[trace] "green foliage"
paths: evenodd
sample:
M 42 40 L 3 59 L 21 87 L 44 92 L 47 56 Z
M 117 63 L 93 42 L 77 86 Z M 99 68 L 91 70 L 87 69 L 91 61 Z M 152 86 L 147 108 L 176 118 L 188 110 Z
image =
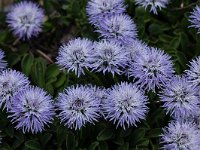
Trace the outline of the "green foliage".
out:
M 27 75 L 33 84 L 43 88 L 51 94 L 55 98 L 65 87 L 76 84 L 85 84 L 89 83 L 101 86 L 109 87 L 113 84 L 128 79 L 124 77 L 118 76 L 114 78 L 109 74 L 105 76 L 101 74 L 86 71 L 86 75 L 78 78 L 72 72 L 68 73 L 60 70 L 54 62 L 60 45 L 63 42 L 79 36 L 83 37 L 87 37 L 93 40 L 97 40 L 98 36 L 94 31 L 95 29 L 88 22 L 85 8 L 88 0 L 39 0 L 46 12 L 46 21 L 43 27 L 43 31 L 40 36 L 29 41 L 21 41 L 12 35 L 5 22 L 5 12 L 0 11 L 0 48 L 6 51 L 6 59 L 10 67 L 21 71 Z M 52 150 L 56 149 L 61 150 L 106 150 L 110 149 L 121 150 L 156 150 L 160 148 L 159 141 L 159 136 L 162 132 L 161 128 L 168 124 L 169 118 L 162 109 L 157 95 L 149 94 L 150 100 L 150 111 L 146 120 L 137 124 L 137 127 L 131 127 L 126 130 L 116 127 L 108 122 L 100 121 L 95 125 L 89 125 L 78 131 L 67 129 L 64 125 L 59 123 L 59 120 L 55 119 L 53 124 L 48 127 L 43 133 L 35 135 L 28 134 L 24 134 L 20 131 L 16 130 L 7 117 L 7 112 L 0 112 L 0 128 L 3 140 L 0 146 L 0 150 L 36 150 L 47 149 Z M 137 26 L 139 37 L 150 45 L 158 47 L 173 57 L 176 73 L 181 74 L 187 67 L 188 61 L 200 54 L 200 36 L 196 34 L 197 30 L 189 28 L 188 16 L 193 7 L 186 7 L 195 1 L 190 0 L 172 0 L 168 8 L 160 11 L 158 15 L 154 15 L 135 5 L 133 0 L 126 0 L 127 6 L 127 11 L 134 19 Z M 181 3 L 183 4 L 184 8 L 180 9 Z

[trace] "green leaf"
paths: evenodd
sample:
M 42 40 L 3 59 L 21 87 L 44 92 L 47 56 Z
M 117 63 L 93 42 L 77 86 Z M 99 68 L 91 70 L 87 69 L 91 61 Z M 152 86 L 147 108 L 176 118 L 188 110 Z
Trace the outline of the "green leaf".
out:
M 177 49 L 179 46 L 181 42 L 181 34 L 180 36 L 173 38 L 171 42 L 169 44 L 168 48 L 170 49 L 177 50 Z
M 50 80 L 52 78 L 58 77 L 57 76 L 60 72 L 59 68 L 56 64 L 52 64 L 48 66 L 46 72 L 46 79 L 47 83 L 49 79 Z
M 27 54 L 23 56 L 21 63 L 22 72 L 28 76 L 30 74 L 34 60 L 34 58 L 32 54 Z
M 40 140 L 43 146 L 44 148 L 45 146 L 48 142 L 49 142 L 52 137 L 52 134 L 50 133 L 45 133 L 41 136 Z
M 119 147 L 118 150 L 129 150 L 129 143 L 125 143 L 125 144 Z
M 28 140 L 30 141 L 25 142 L 25 147 L 30 149 L 31 150 L 41 150 L 41 146 L 40 145 L 37 141 L 33 140 Z
M 131 138 L 135 146 L 141 139 L 143 139 L 144 138 L 146 130 L 143 128 L 138 128 L 140 129 L 135 129 L 132 133 Z
M 98 141 L 102 141 L 111 139 L 113 135 L 114 131 L 113 129 L 107 128 L 102 130 L 101 130 L 98 135 L 97 138 Z
M 108 144 L 104 141 L 102 141 L 99 143 L 99 147 L 98 150 L 109 150 Z
M 149 143 L 149 139 L 145 138 L 144 138 L 137 143 L 137 146 L 142 147 L 147 147 Z
M 21 59 L 19 55 L 14 53 L 12 53 L 7 56 L 8 58 L 7 59 L 10 67 L 11 67 L 18 63 Z
M 56 134 L 57 132 L 57 140 L 58 146 L 61 146 L 64 141 L 65 141 L 67 133 L 66 127 L 65 127 L 61 125 L 57 128 Z
M 59 77 L 58 75 L 57 80 L 54 84 L 55 87 L 57 88 L 61 86 L 65 83 L 66 79 L 66 75 L 62 73 L 63 74 L 59 74 Z
M 16 134 L 14 135 L 16 139 L 13 145 L 12 144 L 12 149 L 15 149 L 22 145 L 22 143 L 23 143 L 25 139 L 24 138 L 24 134 L 20 132 L 16 132 L 18 133 L 14 133 Z
M 70 130 L 67 134 L 66 139 L 66 146 L 67 150 L 75 150 L 76 149 L 76 145 L 75 136 Z
M 162 131 L 161 128 L 154 128 L 156 129 L 151 129 L 147 134 L 147 136 L 151 138 L 155 138 L 159 137 Z
M 94 150 L 98 147 L 99 143 L 100 142 L 94 141 L 96 142 L 91 143 L 88 149 L 89 150 Z
M 5 128 L 5 133 L 12 138 L 13 138 L 14 134 L 14 130 L 13 126 L 7 126 L 9 127 Z
M 43 87 L 44 89 L 45 85 L 45 77 L 46 67 L 46 63 L 42 58 L 38 58 L 36 59 L 35 59 L 32 72 L 31 76 L 33 80 L 39 87 Z

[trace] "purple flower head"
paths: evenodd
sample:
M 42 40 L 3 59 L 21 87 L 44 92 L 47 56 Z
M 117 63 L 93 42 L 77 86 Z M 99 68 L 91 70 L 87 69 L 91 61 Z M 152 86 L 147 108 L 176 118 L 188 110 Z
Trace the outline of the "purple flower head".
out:
M 142 55 L 137 55 L 137 56 L 132 64 L 131 68 L 130 69 L 130 76 L 131 76 L 135 77 L 136 81 L 136 84 L 140 84 L 140 86 L 146 88 L 144 89 L 149 91 L 151 90 L 155 91 L 155 88 L 158 87 L 158 88 L 162 87 L 162 85 L 169 81 L 174 72 L 173 65 L 172 61 L 170 60 L 171 58 L 170 56 L 164 53 L 165 52 L 156 48 L 155 48 L 152 47 L 145 51 L 147 52 L 143 52 Z
M 193 24 L 189 27 L 193 27 L 197 29 L 198 29 L 198 33 L 200 33 L 200 18 L 199 20 L 200 16 L 200 7 L 198 6 L 197 6 L 193 9 L 193 13 L 192 11 L 190 16 L 189 17 L 189 21 Z
M 161 11 L 162 8 L 166 8 L 166 6 L 169 2 L 169 0 L 136 0 L 136 4 L 137 4 L 145 8 L 146 10 L 148 6 L 149 8 L 150 6 L 150 12 L 154 12 L 152 13 L 157 14 L 158 13 L 157 10 L 158 7 Z
M 98 72 L 103 71 L 103 75 L 104 74 L 107 72 L 111 72 L 113 75 L 113 77 L 115 73 L 119 74 L 123 71 L 120 70 L 120 68 L 124 68 L 127 64 L 127 59 L 128 54 L 122 47 L 117 44 L 113 42 L 105 41 L 107 40 L 102 40 L 94 45 L 94 48 L 90 55 L 89 60 L 90 64 L 90 68 Z
M 12 123 L 17 123 L 16 128 L 18 129 L 22 129 L 23 133 L 27 132 L 31 132 L 35 134 L 44 130 L 44 126 L 52 122 L 54 113 L 54 108 L 53 104 L 52 97 L 46 93 L 43 89 L 36 87 L 29 87 L 17 93 L 12 99 L 12 106 L 10 110 L 11 115 L 9 115 L 9 118 L 11 118 Z
M 96 119 L 99 117 L 100 103 L 99 99 L 94 95 L 94 89 L 87 86 L 77 85 L 78 86 L 71 86 L 64 90 L 64 92 L 59 94 L 58 99 L 57 107 L 60 112 L 58 116 L 61 120 L 68 128 L 77 130 L 84 126 L 85 126 L 86 123 L 93 123 L 98 120 Z
M 100 87 L 99 87 L 94 86 L 90 88 L 93 88 L 94 92 L 94 95 L 97 99 L 99 103 L 100 109 L 100 113 L 103 118 L 105 118 L 104 110 L 104 106 L 107 100 L 107 91 L 108 93 L 107 89 L 103 88 L 105 87 Z
M 116 15 L 109 17 L 104 18 L 104 20 L 102 20 L 98 26 L 98 30 L 95 30 L 102 35 L 100 36 L 103 37 L 107 39 L 123 45 L 128 45 L 132 43 L 135 38 L 136 40 L 137 35 L 136 26 L 129 16 L 128 15 L 120 14 L 121 15 Z
M 65 44 L 64 44 L 60 47 L 59 52 L 57 59 L 57 63 L 62 69 L 66 69 L 68 71 L 74 71 L 75 73 L 78 77 L 82 74 L 84 74 L 84 68 L 86 68 L 87 69 L 89 64 L 88 62 L 89 52 L 93 49 L 93 45 L 92 42 L 87 39 L 83 38 L 84 39 L 78 38 L 77 39 L 69 41 L 69 43 Z
M 165 150 L 199 150 L 200 148 L 200 133 L 198 129 L 196 128 L 195 124 L 190 123 L 186 122 L 170 122 L 167 128 L 166 126 L 163 130 L 164 133 L 161 136 L 161 143 L 163 146 L 162 148 Z
M 7 66 L 7 62 L 4 60 L 5 54 L 0 48 L 0 71 L 4 70 Z
M 124 0 L 90 0 L 88 3 L 86 10 L 87 10 L 87 15 L 88 13 L 90 23 L 96 25 L 94 24 L 99 24 L 105 17 L 109 17 L 113 15 L 116 15 L 121 14 L 125 12 L 126 8 L 123 3 L 124 3 Z
M 186 74 L 188 78 L 188 79 L 192 84 L 196 86 L 200 86 L 200 56 L 196 58 L 191 61 L 189 66 L 189 70 L 186 70 Z
M 0 73 L 0 108 L 1 106 L 4 110 L 6 108 L 7 110 L 10 109 L 12 100 L 12 97 L 18 92 L 22 90 L 27 87 L 28 87 L 29 83 L 30 83 L 28 79 L 25 75 L 20 72 L 14 70 L 8 69 L 6 69 Z
M 184 117 L 192 115 L 193 116 L 198 112 L 199 108 L 200 101 L 199 92 L 199 88 L 191 84 L 188 81 L 186 77 L 185 77 L 176 76 L 172 78 L 170 82 L 166 83 L 165 86 L 160 94 L 160 98 L 163 103 L 164 101 L 164 103 L 163 107 L 165 108 L 167 112 L 175 118 Z
M 128 54 L 128 64 L 125 70 L 124 69 L 124 74 L 129 77 L 130 75 L 131 77 L 130 70 L 129 72 L 131 65 L 132 67 L 132 64 L 134 61 L 137 56 L 138 58 L 138 55 L 143 55 L 144 51 L 145 53 L 148 48 L 147 44 L 146 44 L 141 41 L 137 39 L 133 41 L 130 45 L 131 46 L 126 47 L 126 50 Z
M 148 45 L 145 43 L 137 39 L 133 41 L 130 46 L 127 47 L 126 50 L 129 54 L 129 61 L 132 62 L 133 62 L 136 56 L 141 54 L 142 55 L 144 51 L 145 53 L 148 48 Z
M 29 39 L 33 36 L 37 36 L 42 30 L 41 28 L 44 21 L 44 10 L 40 8 L 37 4 L 30 1 L 23 1 L 16 4 L 12 7 L 7 15 L 7 21 L 9 25 L 9 27 L 13 30 L 14 34 L 18 36 L 19 38 L 24 39 L 26 38 Z
M 138 123 L 141 119 L 145 119 L 145 117 L 148 111 L 148 107 L 146 106 L 148 102 L 148 100 L 143 91 L 138 89 L 135 85 L 131 83 L 129 84 L 125 82 L 120 83 L 122 84 L 115 85 L 111 88 L 107 95 L 107 101 L 105 101 L 104 108 L 106 116 L 106 118 L 113 122 L 114 124 L 116 123 L 118 128 L 118 126 L 122 126 L 124 130 L 129 127 L 134 125 L 135 127 L 137 121 Z

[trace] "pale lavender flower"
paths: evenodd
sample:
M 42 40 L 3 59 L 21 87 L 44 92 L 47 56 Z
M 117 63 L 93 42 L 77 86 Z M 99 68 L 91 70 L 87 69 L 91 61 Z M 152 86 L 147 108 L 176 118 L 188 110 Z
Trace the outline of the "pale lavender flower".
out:
M 189 17 L 189 21 L 193 24 L 189 27 L 193 27 L 197 29 L 198 29 L 198 33 L 200 33 L 200 7 L 198 6 L 197 6 L 193 9 L 193 13 L 192 11 L 190 16 Z
M 148 45 L 145 43 L 137 39 L 133 41 L 130 46 L 126 47 L 126 51 L 129 53 L 129 57 L 128 57 L 130 62 L 133 62 L 136 56 L 141 54 L 141 56 L 144 51 L 145 53 L 148 48 Z
M 150 8 L 150 12 L 154 12 L 152 13 L 157 14 L 158 12 L 157 13 L 157 8 L 160 10 L 164 8 L 166 8 L 166 6 L 169 2 L 169 0 L 136 0 L 136 4 L 137 4 L 145 8 L 146 10 L 149 6 Z
M 0 73 L 0 107 L 4 109 L 6 108 L 7 110 L 10 109 L 11 104 L 12 100 L 12 97 L 18 92 L 29 86 L 30 81 L 29 83 L 28 77 L 27 77 L 22 73 L 18 71 L 9 69 L 6 69 Z
M 126 8 L 123 3 L 124 3 L 124 0 L 90 0 L 88 3 L 86 10 L 87 10 L 87 15 L 88 13 L 90 23 L 96 25 L 94 24 L 99 24 L 105 17 L 109 17 L 113 15 L 116 15 L 121 14 L 125 12 Z
M 196 58 L 191 61 L 189 66 L 189 70 L 187 70 L 185 71 L 189 81 L 194 85 L 196 86 L 200 86 L 200 56 Z
M 161 144 L 163 145 L 162 149 L 167 150 L 199 150 L 200 148 L 200 133 L 198 129 L 196 128 L 195 124 L 190 123 L 186 122 L 176 122 L 178 121 L 169 123 L 169 125 L 163 129 L 163 133 L 164 132 L 161 136 Z
M 127 15 L 123 14 L 119 14 L 121 15 L 115 15 L 110 17 L 106 17 L 102 20 L 98 26 L 98 30 L 95 30 L 102 35 L 100 36 L 103 37 L 107 39 L 123 45 L 128 45 L 132 43 L 135 38 L 136 40 L 137 35 L 136 26 L 132 19 Z
M 119 126 L 123 127 L 123 129 L 125 129 L 131 126 L 136 126 L 136 123 L 143 119 L 145 119 L 145 117 L 148 111 L 148 107 L 147 106 L 148 100 L 143 91 L 138 89 L 134 84 L 125 82 L 120 83 L 122 84 L 115 85 L 109 90 L 107 95 L 107 99 L 105 102 L 104 107 L 106 118 L 107 119 L 111 121 L 115 124 L 117 124 L 117 128 Z
M 44 10 L 37 5 L 37 4 L 30 1 L 23 1 L 21 2 L 20 2 L 11 7 L 10 10 L 7 15 L 7 22 L 9 25 L 9 26 L 13 31 L 15 35 L 22 39 L 26 39 L 25 38 L 29 39 L 34 36 L 37 36 L 42 30 L 42 25 L 44 21 Z
M 0 48 L 0 71 L 4 70 L 7 66 L 7 62 L 4 60 L 5 54 Z
M 107 100 L 107 94 L 108 90 L 103 87 L 99 87 L 93 86 L 94 87 L 90 87 L 94 89 L 94 95 L 97 99 L 99 103 L 100 109 L 100 113 L 103 118 L 105 118 L 104 107 L 105 104 Z
M 94 89 L 87 86 L 77 85 L 78 86 L 71 86 L 64 90 L 64 92 L 59 94 L 58 99 L 57 107 L 60 112 L 58 116 L 64 124 L 66 126 L 71 129 L 75 129 L 75 130 L 79 129 L 84 126 L 85 126 L 86 123 L 92 123 L 96 122 L 99 116 L 100 107 L 100 103 L 99 99 L 95 96 Z
M 155 91 L 155 89 L 156 87 L 161 88 L 165 83 L 169 81 L 169 80 L 173 75 L 174 71 L 173 67 L 173 63 L 170 59 L 172 58 L 170 56 L 164 53 L 165 52 L 156 48 L 151 47 L 146 50 L 146 52 L 143 52 L 142 55 L 137 55 L 137 56 L 132 64 L 132 65 L 129 71 L 130 71 L 129 75 L 134 77 L 136 80 L 136 84 L 138 84 L 146 90 L 150 91 L 151 90 Z
M 167 113 L 171 115 L 175 118 L 190 116 L 190 115 L 193 116 L 198 112 L 200 103 L 199 90 L 200 89 L 188 82 L 188 81 L 186 77 L 175 76 L 167 83 L 165 85 L 162 92 L 160 94 L 160 98 L 163 103 L 164 101 L 164 103 L 163 107 L 166 109 Z
M 53 118 L 54 113 L 55 115 L 54 108 L 52 98 L 51 96 L 47 94 L 47 92 L 42 89 L 38 87 L 29 87 L 17 93 L 12 99 L 12 106 L 10 110 L 8 111 L 12 114 L 8 117 L 11 118 L 11 122 L 17 124 L 16 127 L 18 129 L 22 129 L 23 133 L 30 132 L 34 134 L 38 133 L 43 131 L 45 126 L 52 122 Z
M 104 75 L 107 72 L 111 72 L 114 77 L 115 72 L 116 74 L 120 74 L 122 73 L 121 69 L 125 67 L 127 64 L 128 56 L 127 58 L 128 54 L 124 49 L 124 48 L 113 42 L 105 41 L 107 40 L 103 40 L 94 44 L 94 48 L 90 55 L 89 59 L 88 59 L 90 63 L 90 68 L 95 71 L 100 72 L 102 71 Z
M 130 71 L 129 71 L 131 67 L 133 62 L 134 62 L 135 58 L 139 56 L 137 55 L 143 55 L 144 51 L 145 53 L 148 48 L 148 45 L 145 43 L 137 39 L 135 40 L 130 44 L 131 45 L 126 47 L 126 51 L 128 54 L 128 64 L 124 71 L 124 74 L 129 77 L 130 75 L 131 77 Z
M 89 53 L 93 48 L 93 46 L 92 42 L 87 39 L 83 38 L 84 39 L 78 38 L 70 41 L 68 42 L 70 43 L 63 44 L 59 49 L 59 51 L 57 59 L 57 63 L 62 69 L 66 69 L 68 71 L 74 71 L 75 73 L 78 77 L 82 74 L 84 74 L 84 69 L 87 69 L 89 65 L 88 61 Z

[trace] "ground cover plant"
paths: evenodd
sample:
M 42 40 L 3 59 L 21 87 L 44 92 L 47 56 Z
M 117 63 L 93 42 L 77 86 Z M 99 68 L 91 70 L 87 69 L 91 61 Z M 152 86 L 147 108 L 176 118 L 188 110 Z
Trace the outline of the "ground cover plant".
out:
M 0 5 L 0 139 L 0 150 L 52 150 L 56 149 L 61 150 L 155 150 L 159 149 L 172 150 L 200 150 L 200 35 L 200 1 L 184 0 L 81 0 L 1 0 Z

